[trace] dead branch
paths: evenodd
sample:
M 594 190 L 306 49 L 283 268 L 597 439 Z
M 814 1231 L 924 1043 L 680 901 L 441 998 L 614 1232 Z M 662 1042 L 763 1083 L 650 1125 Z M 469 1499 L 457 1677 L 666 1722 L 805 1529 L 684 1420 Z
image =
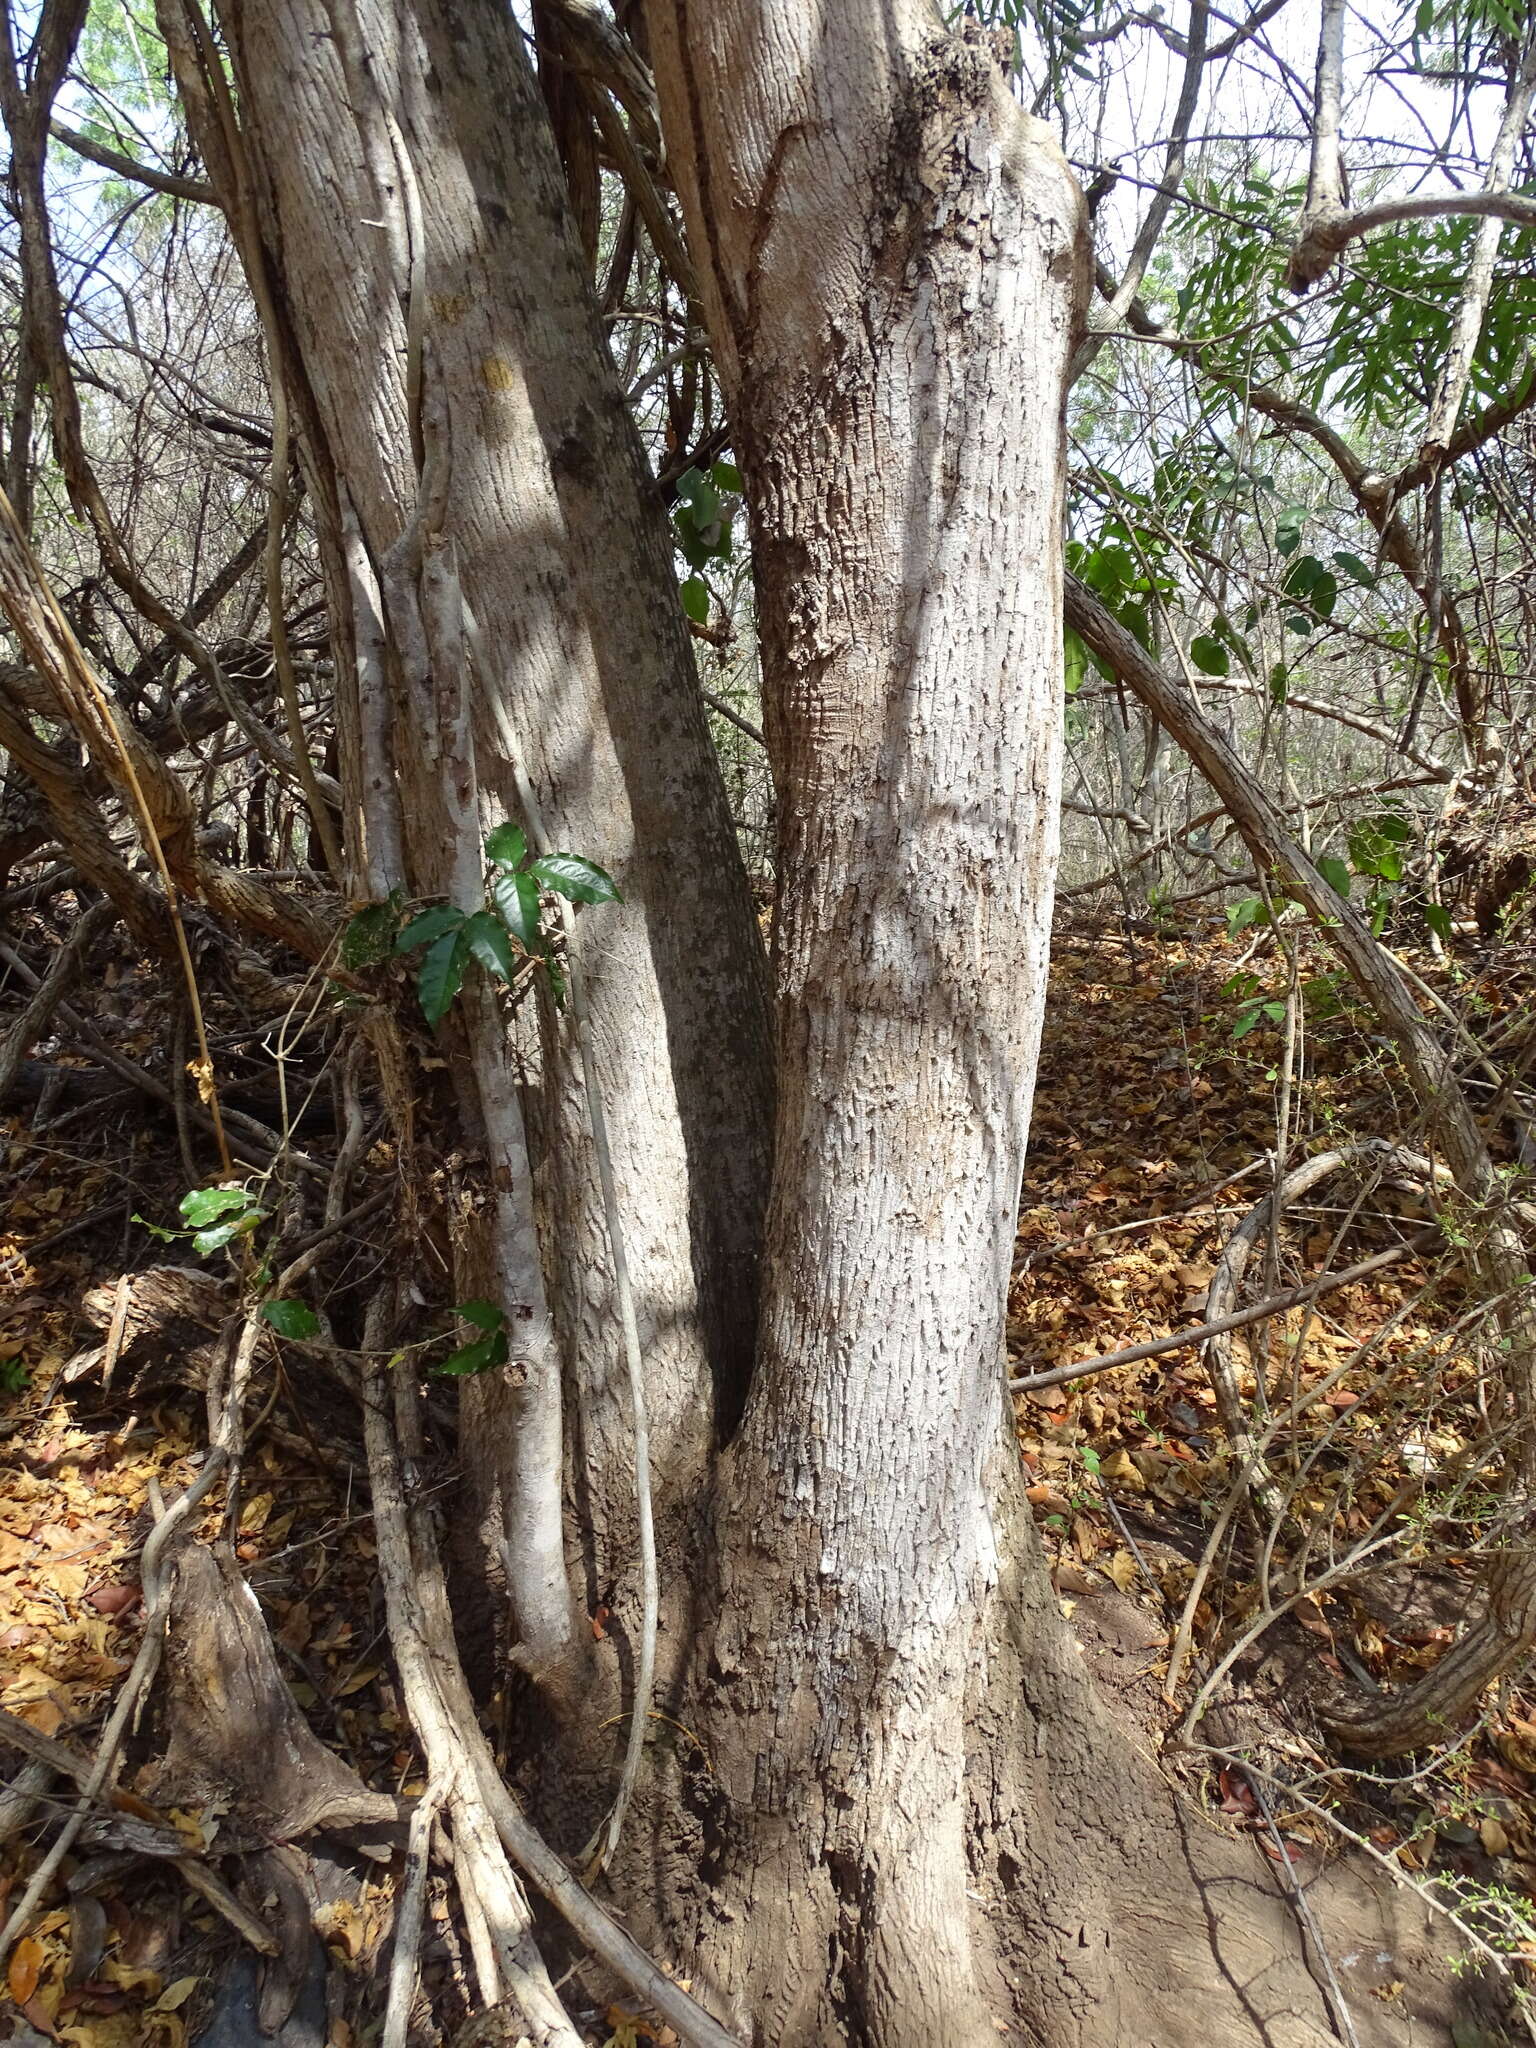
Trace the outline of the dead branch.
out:
M 20 1067 L 36 1041 L 46 1033 L 57 1010 L 82 971 L 91 945 L 117 917 L 116 906 L 108 899 L 90 906 L 77 920 L 69 938 L 57 951 L 21 1014 L 0 1043 L 0 1104 L 6 1099 Z

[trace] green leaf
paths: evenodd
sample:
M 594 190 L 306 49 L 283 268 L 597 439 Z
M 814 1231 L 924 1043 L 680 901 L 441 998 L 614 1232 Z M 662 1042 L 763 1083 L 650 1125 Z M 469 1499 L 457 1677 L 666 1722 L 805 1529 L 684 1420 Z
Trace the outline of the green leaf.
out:
M 1338 596 L 1338 581 L 1332 572 L 1314 555 L 1302 555 L 1292 562 L 1281 586 L 1287 595 L 1310 608 L 1319 619 L 1331 618 Z
M 462 929 L 462 936 L 474 957 L 487 972 L 503 981 L 511 981 L 516 970 L 507 930 L 501 920 L 489 910 L 480 910 L 467 919 Z
M 1427 927 L 1442 944 L 1450 944 L 1452 937 L 1452 921 L 1450 913 L 1443 905 L 1428 902 L 1424 907 L 1424 916 Z
M 723 459 L 714 464 L 710 473 L 714 483 L 719 490 L 739 494 L 743 492 L 744 486 L 741 472 L 733 462 Z
M 159 1226 L 137 1212 L 132 1212 L 131 1221 L 140 1225 L 159 1241 L 167 1243 L 173 1242 L 182 1234 Z
M 1351 882 L 1350 870 L 1346 862 L 1336 856 L 1324 855 L 1319 858 L 1317 863 L 1319 870 L 1329 885 L 1341 898 L 1348 900 Z
M 395 941 L 395 952 L 403 953 L 441 939 L 444 934 L 457 931 L 464 921 L 465 913 L 451 905 L 438 905 L 427 910 L 402 929 Z
M 320 1325 L 315 1313 L 300 1299 L 273 1299 L 262 1303 L 260 1314 L 281 1337 L 297 1340 L 309 1339 L 318 1334 Z
M 1212 635 L 1201 635 L 1192 640 L 1189 647 L 1190 658 L 1199 671 L 1209 676 L 1224 677 L 1230 673 L 1231 660 L 1228 648 L 1218 639 Z
M 1285 556 L 1292 555 L 1300 544 L 1302 533 L 1310 509 L 1305 505 L 1289 504 L 1277 516 L 1274 533 L 1275 545 L 1280 553 Z
M 436 1373 L 455 1376 L 473 1376 L 504 1364 L 509 1356 L 507 1338 L 502 1331 L 479 1339 L 454 1351 L 431 1369 Z
M 619 890 L 605 870 L 585 857 L 569 853 L 553 853 L 531 863 L 529 871 L 547 886 L 573 902 L 589 904 L 622 900 Z
M 492 1332 L 503 1329 L 506 1323 L 505 1312 L 493 1302 L 478 1298 L 455 1304 L 455 1312 L 459 1317 L 485 1332 Z
M 239 1216 L 194 1233 L 192 1240 L 194 1249 L 202 1256 L 222 1248 L 237 1237 L 252 1233 L 264 1219 L 265 1213 L 259 1209 L 248 1209 Z
M 706 583 L 699 576 L 690 576 L 680 586 L 681 602 L 686 615 L 692 621 L 701 625 L 707 624 L 710 606 L 709 593 Z
M 1097 1476 L 1101 1473 L 1102 1462 L 1101 1455 L 1093 1448 L 1087 1445 L 1079 1447 L 1084 1466 L 1090 1475 Z
M 1260 1023 L 1263 1013 L 1262 1005 L 1253 1005 L 1239 1012 L 1232 1025 L 1231 1037 L 1234 1041 L 1242 1039 Z
M 1272 666 L 1267 680 L 1270 700 L 1278 708 L 1283 708 L 1287 700 L 1289 673 L 1284 663 L 1277 663 Z
M 708 516 L 713 516 L 717 507 L 717 494 L 713 485 L 707 476 L 695 466 L 690 466 L 677 480 L 675 487 L 677 497 L 695 510 Z
M 179 1205 L 180 1213 L 190 1226 L 198 1227 L 210 1224 L 234 1211 L 242 1211 L 251 1206 L 252 1198 L 248 1190 L 242 1187 L 214 1186 L 191 1191 L 183 1197 Z
M 1250 897 L 1229 908 L 1227 915 L 1229 937 L 1233 937 L 1254 924 L 1268 922 L 1268 914 L 1262 898 Z
M 496 865 L 508 868 L 521 868 L 528 852 L 526 836 L 520 827 L 509 821 L 496 827 L 486 838 L 484 847 L 487 858 Z
M 448 1010 L 460 989 L 469 954 L 469 949 L 462 927 L 446 931 L 430 945 L 423 958 L 418 977 L 418 993 L 423 1012 L 429 1024 L 435 1028 Z
M 339 949 L 341 964 L 350 971 L 379 963 L 391 953 L 399 907 L 392 895 L 389 901 L 368 906 L 354 914 L 343 928 Z
M 491 880 L 491 896 L 497 910 L 509 931 L 526 953 L 537 952 L 540 940 L 540 887 L 530 873 L 501 870 Z
M 1347 551 L 1335 550 L 1331 559 L 1359 586 L 1368 589 L 1375 589 L 1377 581 L 1375 573 L 1361 558 Z

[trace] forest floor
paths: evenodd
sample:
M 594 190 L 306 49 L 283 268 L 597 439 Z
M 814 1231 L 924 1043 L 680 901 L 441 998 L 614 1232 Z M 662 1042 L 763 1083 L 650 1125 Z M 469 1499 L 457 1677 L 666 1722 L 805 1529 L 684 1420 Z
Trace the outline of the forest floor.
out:
M 1410 1766 L 1345 1773 L 1319 1748 L 1312 1703 L 1328 1687 L 1387 1685 L 1434 1661 L 1465 1610 L 1478 1502 L 1434 1519 L 1421 1482 L 1451 1468 L 1477 1422 L 1478 1367 L 1455 1328 L 1461 1301 L 1456 1273 L 1409 1257 L 1232 1340 L 1239 1385 L 1295 1407 L 1271 1454 L 1293 1504 L 1275 1559 L 1301 1562 L 1284 1617 L 1236 1664 L 1211 1729 L 1308 1781 L 1307 1805 L 1233 1769 L 1199 1767 L 1191 1786 L 1303 1875 L 1353 1829 L 1515 1959 L 1536 1950 L 1536 1699 L 1507 1687 L 1469 1738 Z M 124 1275 L 198 1263 L 184 1244 L 166 1251 L 136 1218 L 170 1225 L 186 1184 L 173 1125 L 125 1098 L 38 1121 L 29 1104 L 0 1121 L 0 1710 L 87 1756 L 144 1629 L 137 1559 L 155 1507 L 193 1479 L 207 1433 L 196 1343 L 232 1305 L 232 1291 L 191 1283 L 185 1328 L 139 1330 Z M 1213 921 L 1138 938 L 1073 925 L 1059 932 L 1007 1323 L 1011 1374 L 1036 1374 L 1201 1323 L 1216 1262 L 1234 1227 L 1270 1187 L 1285 1063 L 1283 952 Z M 1080 1382 L 1016 1395 L 1031 1498 L 1062 1600 L 1108 1693 L 1153 1741 L 1175 1727 L 1212 1662 L 1263 1611 L 1265 1557 L 1243 1516 L 1232 1516 L 1198 1598 L 1189 1594 L 1233 1479 L 1203 1358 L 1187 1347 Z M 154 1712 L 131 1745 L 116 1812 L 101 1814 L 8 1967 L 13 2039 L 112 2048 L 196 2041 L 235 1936 L 170 1859 L 217 1862 L 223 1813 L 157 1776 Z M 388 1656 L 359 1452 L 310 1388 L 290 1378 L 275 1341 L 263 1361 L 235 1554 L 267 1617 L 293 1695 L 318 1735 L 378 1791 L 407 1796 L 422 1786 Z M 1303 1026 L 1290 1073 L 1289 1162 L 1344 1137 L 1401 1136 L 1411 1125 L 1391 1061 L 1317 967 L 1301 964 Z M 1256 1252 L 1248 1293 L 1266 1294 L 1401 1241 L 1404 1197 L 1329 1185 L 1292 1212 L 1273 1252 Z M 320 1934 L 356 1992 L 325 2016 L 318 2039 L 351 2048 L 388 1933 L 393 1878 L 386 1868 L 324 1909 Z M 1414 963 L 1487 1028 L 1530 1000 L 1530 957 L 1506 947 L 1497 974 Z M 58 1812 L 58 1786 L 36 1807 L 0 1806 L 0 1904 L 14 1905 Z M 439 1886 L 425 1959 L 435 2011 L 468 2010 L 467 1968 Z M 114 1027 L 119 1051 L 152 1064 L 166 1034 L 127 976 Z M 1385 1512 L 1401 1528 L 1383 1573 L 1326 1576 Z M 592 2037 L 631 2048 L 653 2030 L 619 2009 L 591 2014 Z M 1174 1705 L 1161 1696 L 1184 1607 L 1191 1638 Z

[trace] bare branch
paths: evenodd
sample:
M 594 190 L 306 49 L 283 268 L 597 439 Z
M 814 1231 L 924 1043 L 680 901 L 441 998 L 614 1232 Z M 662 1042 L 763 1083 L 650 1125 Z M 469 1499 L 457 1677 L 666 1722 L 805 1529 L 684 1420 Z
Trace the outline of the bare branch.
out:
M 123 178 L 185 201 L 218 207 L 222 203 L 213 186 L 204 180 L 181 176 L 142 163 L 100 143 L 54 118 L 49 121 L 49 131 L 53 138 L 81 157 Z

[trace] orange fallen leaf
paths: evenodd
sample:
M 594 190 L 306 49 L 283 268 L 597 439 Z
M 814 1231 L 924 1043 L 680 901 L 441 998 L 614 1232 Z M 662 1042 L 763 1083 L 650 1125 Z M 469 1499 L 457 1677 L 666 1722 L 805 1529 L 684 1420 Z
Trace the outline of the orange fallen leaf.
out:
M 31 1936 L 20 1940 L 12 1952 L 7 1973 L 7 1983 L 11 1997 L 18 2006 L 24 2006 L 33 1996 L 39 1983 L 44 1955 L 41 1943 Z

